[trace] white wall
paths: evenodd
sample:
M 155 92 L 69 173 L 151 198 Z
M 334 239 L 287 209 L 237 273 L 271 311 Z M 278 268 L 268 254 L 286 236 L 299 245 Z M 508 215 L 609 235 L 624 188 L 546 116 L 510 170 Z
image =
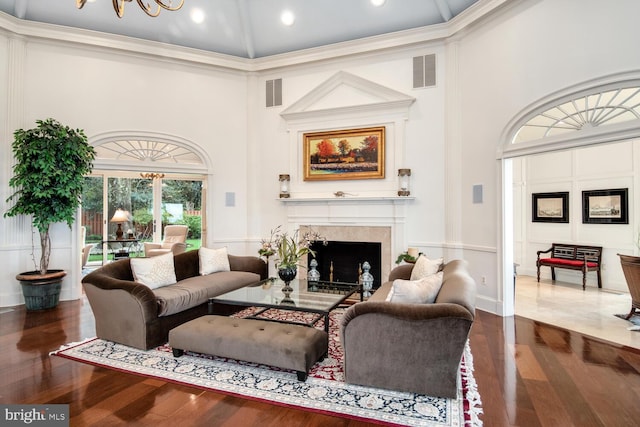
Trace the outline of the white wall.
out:
M 211 192 L 209 219 L 210 237 L 219 240 L 244 239 L 246 226 L 246 159 L 247 155 L 246 136 L 247 122 L 246 113 L 247 91 L 245 74 L 186 66 L 175 63 L 98 51 L 84 51 L 67 46 L 33 43 L 29 44 L 26 66 L 25 89 L 25 118 L 18 126 L 31 126 L 37 118 L 52 116 L 71 126 L 83 128 L 91 143 L 93 136 L 112 131 L 155 132 L 185 139 L 202 148 L 208 154 L 210 171 L 214 175 L 208 184 Z M 224 192 L 236 192 L 236 205 L 232 213 L 224 206 Z M 224 221 L 226 216 L 232 216 L 235 221 Z
M 7 110 L 0 106 L 0 122 L 6 125 L 0 147 L 0 193 L 6 196 L 11 158 L 8 154 L 13 129 L 32 126 L 37 118 L 54 117 L 75 127 L 83 127 L 90 138 L 108 131 L 156 132 L 186 139 L 203 148 L 209 158 L 212 175 L 207 194 L 210 208 L 208 245 L 226 244 L 240 252 L 255 253 L 259 239 L 286 219 L 284 206 L 278 201 L 277 174 L 290 173 L 300 165 L 297 142 L 290 137 L 280 112 L 341 70 L 417 98 L 405 124 L 404 141 L 393 141 L 394 155 L 384 181 L 294 183 L 300 194 L 338 191 L 373 192 L 390 188 L 398 167 L 412 168 L 412 194 L 416 198 L 406 214 L 407 243 L 433 256 L 459 254 L 469 260 L 471 272 L 479 284 L 478 307 L 502 314 L 503 308 L 501 261 L 501 165 L 495 156 L 507 124 L 531 103 L 579 82 L 623 71 L 640 69 L 636 38 L 636 20 L 640 13 L 640 1 L 616 0 L 614 5 L 598 0 L 541 0 L 513 2 L 447 40 L 417 42 L 414 38 L 407 46 L 298 64 L 296 59 L 274 58 L 274 70 L 268 71 L 269 59 L 259 61 L 259 72 L 249 72 L 247 62 L 225 59 L 225 69 L 215 65 L 213 60 L 191 61 L 192 53 L 181 52 L 181 61 L 128 51 L 26 37 L 15 51 L 11 34 L 0 36 L 0 62 L 9 66 L 0 70 L 0 94 L 9 93 Z M 19 289 L 12 276 L 28 265 L 31 235 L 25 221 L 1 219 L 0 254 L 10 267 L 0 272 L 0 281 L 9 284 L 0 288 L 0 306 L 19 302 Z M 437 84 L 435 88 L 411 89 L 412 56 L 437 54 Z M 63 226 L 56 230 L 55 257 L 66 270 L 74 267 L 72 260 L 79 255 L 74 236 Z M 264 108 L 264 81 L 275 78 L 283 78 L 283 107 Z M 73 298 L 79 278 L 77 273 L 64 283 L 63 298 Z M 482 204 L 472 204 L 472 186 L 482 183 L 485 197 Z M 236 207 L 224 207 L 224 192 L 236 192 Z M 334 122 L 312 124 L 313 130 L 350 124 Z M 599 237 L 582 233 L 577 238 L 596 241 Z M 118 43 L 110 39 L 104 46 Z M 334 102 L 349 103 L 346 98 Z
M 523 202 L 516 205 L 516 247 L 520 248 L 513 260 L 521 265 L 518 269 L 519 274 L 536 275 L 536 251 L 548 249 L 553 242 L 603 246 L 603 263 L 602 280 L 604 289 L 627 292 L 627 288 L 617 253 L 636 254 L 635 238 L 638 230 L 637 203 L 639 199 L 637 183 L 639 163 L 640 141 L 636 140 L 525 157 L 517 160 L 518 172 L 514 174 L 514 195 Z M 582 224 L 582 191 L 611 189 L 628 188 L 629 224 Z M 532 193 L 569 191 L 569 223 L 546 223 L 532 222 Z M 582 285 L 582 276 L 580 272 L 556 269 L 556 279 Z M 589 273 L 586 286 L 597 286 L 596 273 Z M 541 278 L 550 279 L 550 268 L 541 268 Z
M 640 12 L 640 2 L 622 0 L 613 2 L 567 0 L 513 2 L 502 11 L 467 33 L 459 42 L 459 74 L 461 102 L 452 108 L 460 116 L 459 126 L 462 133 L 463 155 L 461 171 L 462 175 L 462 238 L 467 248 L 465 254 L 476 276 L 485 275 L 492 280 L 480 287 L 479 306 L 500 313 L 503 309 L 503 280 L 510 284 L 511 277 L 502 279 L 500 271 L 501 207 L 501 165 L 496 159 L 496 149 L 506 142 L 501 139 L 509 121 L 520 114 L 526 106 L 555 92 L 580 82 L 611 74 L 640 68 L 640 58 L 634 38 L 637 17 Z M 472 184 L 485 183 L 485 202 L 481 205 L 472 205 L 470 196 Z M 597 241 L 599 237 L 582 233 L 580 239 Z M 494 254 L 483 248 L 495 248 Z M 590 183 L 599 187 L 599 182 Z M 475 250 L 476 245 L 484 250 Z
M 113 131 L 137 133 L 154 132 L 186 140 L 204 149 L 208 156 L 210 174 L 208 185 L 208 245 L 227 244 L 237 252 L 245 252 L 247 217 L 247 78 L 244 72 L 220 70 L 213 67 L 189 66 L 173 61 L 100 49 L 92 49 L 51 41 L 29 40 L 24 47 L 24 54 L 7 54 L 9 39 L 3 39 L 0 45 L 1 63 L 9 64 L 12 69 L 25 71 L 18 76 L 3 76 L 0 92 L 17 81 L 19 87 L 10 89 L 18 94 L 8 104 L 10 111 L 1 118 L 8 124 L 1 143 L 2 158 L 2 211 L 6 211 L 5 196 L 9 191 L 7 182 L 10 175 L 12 129 L 35 127 L 35 120 L 53 117 L 67 125 L 84 129 L 91 143 L 97 135 Z M 22 300 L 20 288 L 14 277 L 19 272 L 34 269 L 31 260 L 31 235 L 29 221 L 23 218 L 3 219 L 0 240 L 0 252 L 9 267 L 0 272 L 0 306 L 19 304 Z M 76 232 L 57 224 L 52 235 L 53 251 L 50 268 L 63 268 L 70 273 L 64 280 L 61 299 L 72 299 L 80 296 L 79 253 Z M 236 192 L 236 207 L 224 207 L 224 192 Z
M 32 127 L 37 118 L 53 117 L 73 127 L 83 128 L 91 141 L 107 132 L 156 133 L 190 141 L 207 152 L 211 174 L 208 186 L 208 246 L 228 245 L 233 253 L 257 254 L 258 241 L 277 225 L 286 223 L 285 209 L 278 199 L 278 173 L 290 173 L 297 178 L 293 185 L 299 195 L 319 192 L 329 194 L 339 190 L 354 193 L 376 195 L 396 193 L 397 168 L 412 168 L 413 213 L 406 220 L 407 238 L 398 239 L 435 257 L 441 255 L 445 219 L 441 208 L 444 196 L 443 175 L 444 60 L 438 62 L 438 83 L 436 87 L 412 90 L 412 56 L 436 53 L 441 58 L 445 51 L 440 44 L 419 47 L 280 70 L 276 73 L 248 73 L 187 64 L 98 48 L 71 46 L 61 42 L 30 40 L 24 46 L 24 54 L 10 56 L 7 61 L 14 69 L 23 69 L 16 104 L 22 103 L 25 108 L 11 116 L 10 128 Z M 343 181 L 304 183 L 301 177 L 302 160 L 299 140 L 290 134 L 280 113 L 287 107 L 339 71 L 345 71 L 416 98 L 406 123 L 383 117 L 317 121 L 301 132 L 330 129 L 382 125 L 389 126 L 387 143 L 386 175 L 384 180 Z M 30 270 L 31 234 L 27 219 L 2 219 L 4 229 L 11 231 L 1 237 L 0 252 L 6 252 L 12 266 L 1 277 L 8 286 L 0 290 L 0 307 L 21 303 L 20 289 L 14 279 L 16 272 Z M 56 225 L 52 266 L 71 272 L 63 284 L 62 300 L 79 297 L 79 273 L 75 264 L 77 234 Z M 281 77 L 285 83 L 283 107 L 265 108 L 264 80 Z M 361 94 L 354 93 L 352 97 L 325 100 L 322 108 L 330 108 L 336 104 L 348 105 Z M 236 207 L 224 207 L 224 192 L 236 192 Z M 396 137 L 393 127 L 402 126 L 401 137 Z M 2 151 L 9 152 L 10 141 L 7 137 Z
M 278 174 L 287 173 L 292 177 L 292 192 L 295 198 L 321 195 L 332 197 L 332 192 L 341 191 L 360 195 L 393 195 L 397 190 L 397 168 L 412 168 L 411 195 L 416 197 L 409 210 L 406 240 L 409 246 L 415 247 L 432 256 L 441 256 L 445 219 L 443 210 L 438 207 L 444 204 L 444 90 L 446 77 L 443 44 L 425 46 L 363 57 L 355 57 L 270 72 L 261 73 L 257 83 L 256 121 L 255 137 L 261 141 L 252 145 L 259 150 L 261 161 L 254 166 L 259 170 L 260 184 L 263 191 L 256 195 L 254 209 L 261 214 L 254 222 L 260 236 L 266 237 L 270 229 L 286 222 L 285 208 L 278 198 Z M 386 165 L 385 180 L 374 180 L 304 182 L 302 171 L 302 133 L 307 132 L 378 125 L 387 126 Z M 394 120 L 381 113 L 371 117 L 333 117 L 322 120 L 314 119 L 289 129 L 286 121 L 280 114 L 294 103 L 321 85 L 340 70 L 416 98 L 409 110 L 408 121 L 396 125 L 404 127 L 404 141 L 394 137 Z M 412 89 L 412 56 L 436 53 L 438 81 L 434 88 Z M 264 81 L 275 78 L 283 78 L 283 105 L 279 107 L 265 108 Z M 362 93 L 354 93 L 336 98 L 328 97 L 313 109 L 330 109 L 361 102 Z
M 5 100 L 9 100 L 9 92 L 8 67 L 0 67 L 0 99 Z M 2 102 L 0 105 L 0 129 L 6 129 L 1 133 L 3 140 L 11 135 L 7 128 L 7 109 L 9 106 L 9 102 Z M 7 184 L 10 175 L 10 171 L 3 167 L 3 170 L 0 174 L 0 207 L 8 195 Z M 0 34 L 0 58 L 8 59 L 8 42 L 7 38 Z M 0 165 L 7 165 L 8 163 L 7 159 L 11 153 L 4 149 L 0 149 Z

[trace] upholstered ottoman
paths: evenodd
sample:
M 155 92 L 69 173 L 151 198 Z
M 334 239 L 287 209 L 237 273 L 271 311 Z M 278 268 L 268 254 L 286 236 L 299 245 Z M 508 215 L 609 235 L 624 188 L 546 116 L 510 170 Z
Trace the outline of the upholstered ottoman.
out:
M 186 350 L 228 358 L 273 366 L 297 371 L 298 380 L 305 381 L 309 370 L 318 360 L 323 360 L 328 351 L 328 337 L 326 332 L 311 327 L 252 319 L 244 319 L 213 315 L 207 315 L 185 323 L 169 331 L 169 344 L 173 349 L 174 357 L 180 357 Z

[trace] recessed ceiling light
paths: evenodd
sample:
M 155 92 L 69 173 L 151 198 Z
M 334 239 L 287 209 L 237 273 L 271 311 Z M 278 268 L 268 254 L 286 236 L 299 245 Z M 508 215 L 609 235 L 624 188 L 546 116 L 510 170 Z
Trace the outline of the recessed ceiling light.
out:
M 193 8 L 190 13 L 190 16 L 193 22 L 199 24 L 203 22 L 205 18 L 205 14 L 203 10 L 199 8 Z
M 290 10 L 286 10 L 282 12 L 281 16 L 281 20 L 284 25 L 289 26 L 293 25 L 295 21 L 295 15 Z
M 379 7 L 383 5 L 384 5 L 386 0 L 370 0 L 373 6 L 374 5 L 375 7 Z

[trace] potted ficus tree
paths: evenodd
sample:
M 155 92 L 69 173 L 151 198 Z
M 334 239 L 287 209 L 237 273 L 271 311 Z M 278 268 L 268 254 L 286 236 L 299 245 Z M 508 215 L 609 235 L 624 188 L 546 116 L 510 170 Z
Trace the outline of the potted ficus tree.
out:
M 35 270 L 21 273 L 16 276 L 21 284 L 27 310 L 38 310 L 56 307 L 58 303 L 62 279 L 67 273 L 62 270 L 49 270 L 49 261 L 51 253 L 50 225 L 54 223 L 66 222 L 70 228 L 75 220 L 75 215 L 81 200 L 84 178 L 92 169 L 95 151 L 89 144 L 83 131 L 65 126 L 52 118 L 37 121 L 37 127 L 27 130 L 21 129 L 15 130 L 12 148 L 16 161 L 9 184 L 15 191 L 6 201 L 14 204 L 3 216 L 10 217 L 21 215 L 31 216 L 32 224 L 39 232 L 40 250 L 39 262 L 36 262 L 35 249 L 33 258 Z

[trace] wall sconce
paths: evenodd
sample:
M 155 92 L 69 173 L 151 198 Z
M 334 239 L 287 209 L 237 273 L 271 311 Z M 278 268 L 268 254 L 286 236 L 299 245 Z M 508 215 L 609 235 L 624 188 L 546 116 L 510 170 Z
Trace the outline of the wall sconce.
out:
M 289 198 L 290 196 L 289 192 L 290 184 L 290 175 L 288 174 L 280 174 L 279 176 L 280 192 L 279 197 L 282 198 Z
M 118 226 L 116 232 L 116 240 L 122 240 L 124 233 L 122 229 L 122 223 L 127 222 L 129 220 L 127 212 L 120 208 L 118 208 L 115 212 L 113 217 L 109 221 L 113 223 L 117 223 Z
M 410 183 L 411 169 L 405 168 L 403 169 L 398 169 L 399 185 L 398 196 L 410 196 Z

